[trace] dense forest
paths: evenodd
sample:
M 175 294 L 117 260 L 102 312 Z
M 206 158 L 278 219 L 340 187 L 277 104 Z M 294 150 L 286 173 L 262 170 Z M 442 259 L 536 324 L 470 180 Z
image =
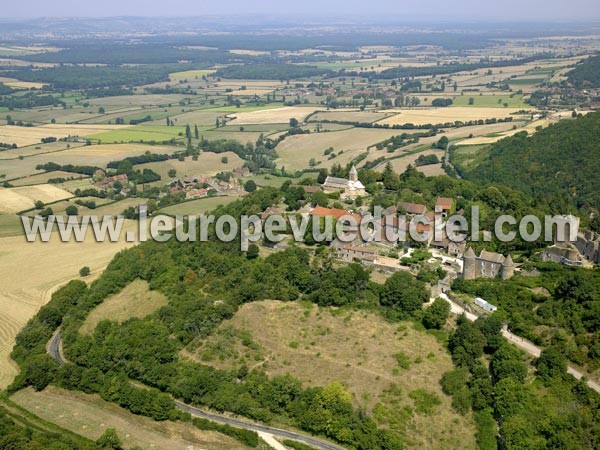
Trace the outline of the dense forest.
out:
M 493 145 L 488 155 L 481 164 L 472 169 L 460 172 L 465 178 L 483 183 L 498 183 L 521 191 L 550 206 L 553 212 L 564 214 L 581 210 L 600 210 L 600 162 L 598 144 L 600 140 L 600 113 L 596 112 L 574 120 L 566 120 L 553 124 L 529 137 L 523 132 L 502 140 Z
M 179 48 L 168 45 L 141 43 L 130 43 L 112 42 L 98 43 L 94 42 L 86 43 L 67 42 L 68 48 L 55 52 L 51 52 L 28 55 L 24 58 L 29 61 L 36 62 L 82 64 L 107 64 L 111 65 L 126 64 L 174 64 L 184 60 L 194 63 L 202 63 L 206 68 L 216 64 L 223 64 L 243 61 L 249 59 L 249 57 L 216 50 L 204 50 L 187 48 Z
M 456 331 L 450 336 L 448 344 L 456 369 L 445 373 L 442 379 L 442 388 L 448 394 L 453 396 L 452 407 L 466 415 L 471 410 L 478 426 L 477 443 L 481 450 L 506 450 L 541 449 L 581 450 L 598 448 L 600 432 L 599 428 L 600 396 L 586 386 L 583 381 L 577 381 L 566 373 L 567 368 L 566 357 L 556 348 L 551 347 L 543 351 L 539 359 L 527 361 L 525 355 L 515 347 L 507 343 L 499 334 L 502 324 L 501 318 L 495 314 L 485 319 L 479 319 L 474 323 L 460 317 Z M 536 368 L 532 375 L 529 371 L 528 362 Z
M 167 66 L 154 66 L 149 65 L 132 67 L 126 66 L 103 66 L 99 67 L 81 66 L 61 66 L 38 69 L 23 68 L 15 70 L 0 72 L 1 77 L 15 77 L 21 80 L 31 82 L 48 83 L 56 89 L 84 89 L 121 86 L 137 86 L 141 84 L 149 84 L 161 81 L 168 81 L 168 74 L 179 69 L 179 67 Z
M 570 82 L 577 88 L 596 88 L 600 87 L 600 55 L 596 55 L 585 60 L 576 65 L 574 69 L 566 74 Z
M 309 65 L 278 64 L 275 63 L 271 64 L 234 65 L 219 69 L 214 76 L 226 78 L 241 79 L 266 79 L 287 80 L 315 76 L 326 75 L 332 73 L 330 70 Z

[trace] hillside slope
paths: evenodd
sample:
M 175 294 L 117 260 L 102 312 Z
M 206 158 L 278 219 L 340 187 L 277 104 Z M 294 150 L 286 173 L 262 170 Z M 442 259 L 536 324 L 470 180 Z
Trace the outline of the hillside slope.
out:
M 585 60 L 576 65 L 574 69 L 567 74 L 568 79 L 576 88 L 589 88 L 591 87 L 596 88 L 600 86 L 600 55 L 596 55 Z
M 495 143 L 487 156 L 480 165 L 462 172 L 465 178 L 476 181 L 498 183 L 517 189 L 548 203 L 554 211 L 565 213 L 576 209 L 600 209 L 600 118 L 600 111 L 574 120 L 567 120 L 554 124 L 530 137 L 520 133 Z

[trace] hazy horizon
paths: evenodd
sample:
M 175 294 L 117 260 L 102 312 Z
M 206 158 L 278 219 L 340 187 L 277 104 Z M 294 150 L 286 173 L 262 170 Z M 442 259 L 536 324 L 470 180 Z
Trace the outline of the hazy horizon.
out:
M 474 0 L 461 0 L 454 2 L 435 0 L 422 4 L 389 0 L 377 0 L 370 2 L 355 0 L 334 0 L 326 2 L 307 0 L 299 4 L 283 4 L 274 0 L 261 0 L 250 3 L 246 1 L 232 0 L 228 2 L 192 3 L 187 0 L 176 0 L 150 4 L 142 0 L 109 0 L 93 4 L 77 4 L 64 0 L 49 1 L 34 0 L 25 2 L 13 2 L 3 5 L 3 19 L 31 19 L 47 17 L 58 18 L 105 18 L 129 16 L 134 17 L 170 17 L 238 16 L 243 14 L 293 18 L 317 18 L 321 15 L 331 16 L 336 15 L 340 18 L 362 16 L 366 18 L 375 18 L 379 16 L 387 20 L 408 21 L 446 20 L 451 21 L 526 21 L 591 21 L 600 20 L 600 3 L 596 0 L 573 0 L 567 4 L 560 0 L 507 0 L 502 3 L 487 4 Z

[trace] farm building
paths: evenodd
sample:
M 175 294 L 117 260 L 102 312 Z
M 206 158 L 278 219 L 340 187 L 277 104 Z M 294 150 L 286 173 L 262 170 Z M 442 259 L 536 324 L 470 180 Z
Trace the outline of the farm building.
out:
M 405 214 L 414 215 L 423 215 L 427 212 L 427 208 L 425 205 L 421 204 L 406 202 L 400 202 L 398 205 L 401 211 L 405 211 L 407 213 Z
M 127 174 L 120 174 L 114 176 L 106 177 L 101 181 L 94 183 L 94 186 L 103 189 L 107 189 L 113 187 L 114 183 L 118 182 L 123 185 L 129 182 Z

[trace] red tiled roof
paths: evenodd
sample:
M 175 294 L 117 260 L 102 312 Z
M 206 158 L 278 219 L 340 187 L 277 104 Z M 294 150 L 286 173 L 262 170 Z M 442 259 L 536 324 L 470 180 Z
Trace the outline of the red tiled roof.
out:
M 451 209 L 454 202 L 455 201 L 451 198 L 442 197 L 438 197 L 436 202 L 436 206 L 438 206 L 443 207 L 441 208 L 445 210 L 449 210 Z
M 409 214 L 425 214 L 425 213 L 427 209 L 425 205 L 407 202 L 401 202 L 397 205 L 404 210 Z

